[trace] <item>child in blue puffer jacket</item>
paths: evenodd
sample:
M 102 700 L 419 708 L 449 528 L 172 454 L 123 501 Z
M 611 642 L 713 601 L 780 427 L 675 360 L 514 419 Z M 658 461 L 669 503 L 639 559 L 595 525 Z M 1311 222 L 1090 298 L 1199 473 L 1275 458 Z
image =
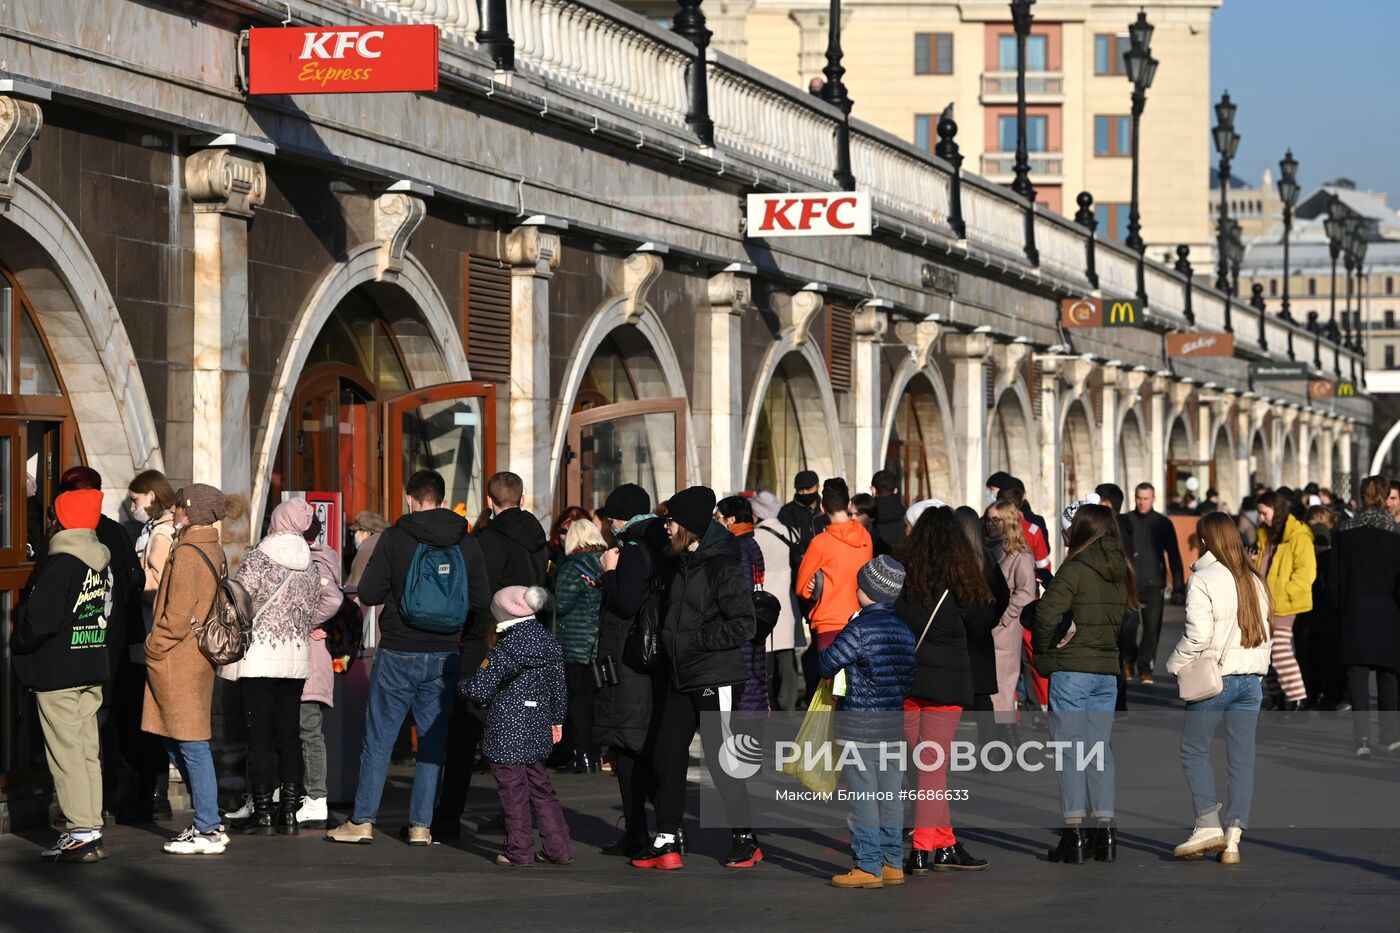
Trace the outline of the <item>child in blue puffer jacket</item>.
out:
M 535 859 L 561 865 L 573 862 L 569 833 L 558 796 L 543 764 L 560 738 L 568 702 L 561 647 L 534 616 L 548 601 L 548 592 L 538 587 L 508 586 L 496 593 L 490 607 L 496 623 L 496 642 L 472 678 L 459 684 L 459 693 L 487 710 L 482 752 L 490 761 L 501 801 L 506 829 L 505 851 L 495 859 L 499 866 L 531 865 Z M 539 825 L 541 852 L 535 855 L 530 813 L 532 803 Z
M 903 884 L 902 803 L 900 796 L 903 782 L 902 755 L 897 753 L 904 741 L 903 718 L 904 700 L 915 673 L 916 638 L 896 613 L 893 604 L 902 591 L 906 571 L 889 555 L 881 555 L 866 563 L 857 574 L 858 600 L 861 608 L 819 656 L 821 677 L 832 677 L 845 670 L 846 692 L 837 705 L 835 739 L 856 747 L 862 765 L 842 767 L 842 775 L 853 794 L 849 821 L 855 866 L 849 873 L 832 877 L 831 884 L 841 888 L 875 888 Z

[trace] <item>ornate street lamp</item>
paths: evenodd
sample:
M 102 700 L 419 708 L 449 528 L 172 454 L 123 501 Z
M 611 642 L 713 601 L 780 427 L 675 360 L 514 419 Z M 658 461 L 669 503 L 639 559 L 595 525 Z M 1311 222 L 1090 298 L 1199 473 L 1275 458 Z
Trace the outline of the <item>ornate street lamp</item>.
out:
M 1334 194 L 1328 206 L 1328 215 L 1324 223 L 1324 230 L 1329 242 L 1331 265 L 1329 319 L 1325 329 L 1328 339 L 1336 345 L 1340 338 L 1335 305 L 1337 294 L 1336 272 L 1338 259 L 1341 253 L 1343 238 L 1345 230 L 1344 221 L 1346 210 Z
M 853 104 L 842 79 L 846 71 L 842 64 L 843 52 L 840 44 L 841 24 L 841 0 L 830 0 L 828 45 L 826 52 L 827 65 L 823 70 L 825 81 L 821 93 L 822 98 L 842 111 L 843 117 L 836 130 L 836 165 L 833 177 L 843 190 L 851 191 L 855 190 L 855 181 L 851 167 L 849 118 Z
M 1237 221 L 1226 220 L 1224 224 L 1225 233 L 1221 248 L 1227 273 L 1226 285 L 1222 290 L 1225 295 L 1225 312 L 1224 329 L 1228 332 L 1233 332 L 1232 307 L 1238 286 L 1238 272 L 1243 259 L 1244 248 L 1240 234 L 1240 226 Z M 1232 288 L 1228 277 L 1230 268 L 1234 270 L 1234 287 Z
M 1039 260 L 1034 231 L 1034 210 L 1036 191 L 1029 177 L 1030 170 L 1027 140 L 1026 67 L 1026 47 L 1033 20 L 1030 8 L 1036 0 L 1011 0 L 1010 4 L 1017 43 L 1017 74 L 1016 81 L 1017 103 L 1017 145 L 1013 170 L 1015 176 L 1010 188 L 1028 201 L 1025 219 L 1025 252 L 1032 265 L 1039 265 Z
M 709 114 L 707 78 L 707 50 L 713 33 L 707 28 L 705 15 L 701 7 L 701 0 L 677 0 L 678 10 L 672 21 L 672 30 L 688 40 L 696 47 L 696 54 L 687 72 L 689 107 L 686 117 L 687 124 L 696 135 L 702 146 L 714 146 L 714 124 Z
M 1218 255 L 1216 288 L 1223 292 L 1229 291 L 1230 286 L 1227 250 L 1228 230 L 1228 194 L 1231 162 L 1238 148 L 1240 137 L 1234 130 L 1234 121 L 1237 108 L 1226 91 L 1215 107 L 1217 125 L 1212 132 L 1214 144 L 1220 157 L 1219 179 L 1220 197 L 1217 248 Z
M 1357 285 L 1356 290 L 1356 307 L 1353 313 L 1353 325 L 1354 343 L 1352 349 L 1361 353 L 1364 349 L 1361 330 L 1362 312 L 1364 296 L 1365 278 L 1363 268 L 1368 245 L 1366 238 L 1364 226 L 1359 222 L 1356 229 L 1356 236 L 1353 248 L 1355 259 Z
M 1137 298 L 1144 303 L 1148 302 L 1145 287 L 1145 244 L 1141 236 L 1139 201 L 1139 183 L 1140 121 L 1145 105 L 1146 92 L 1151 86 L 1159 62 L 1150 55 L 1150 42 L 1154 29 L 1147 19 L 1144 11 L 1140 10 L 1136 21 L 1129 27 L 1130 47 L 1124 54 L 1125 69 L 1133 87 L 1131 99 L 1132 105 L 1131 153 L 1132 163 L 1131 196 L 1126 247 L 1137 251 Z
M 1278 183 L 1278 189 L 1283 206 L 1284 242 L 1283 292 L 1280 316 L 1284 321 L 1292 322 L 1290 295 L 1290 239 L 1293 209 L 1296 204 L 1300 191 L 1297 181 L 1298 163 L 1289 149 L 1279 164 L 1281 173 Z M 1288 331 L 1288 355 L 1290 359 L 1295 359 L 1293 344 L 1293 332 L 1291 327 Z
M 1355 268 L 1355 246 L 1359 233 L 1359 223 L 1355 215 L 1349 213 L 1343 222 L 1342 249 L 1346 283 L 1345 302 L 1342 317 L 1342 347 L 1349 349 L 1354 345 L 1352 336 L 1354 323 L 1351 307 L 1353 288 L 1352 274 Z

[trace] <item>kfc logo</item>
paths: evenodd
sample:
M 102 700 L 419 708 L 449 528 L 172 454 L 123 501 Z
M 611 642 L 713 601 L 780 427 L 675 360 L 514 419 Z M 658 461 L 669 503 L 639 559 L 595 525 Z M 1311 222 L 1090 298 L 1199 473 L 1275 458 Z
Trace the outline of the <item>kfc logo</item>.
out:
M 747 232 L 750 237 L 773 237 L 851 235 L 869 235 L 872 228 L 870 195 L 863 192 L 840 193 L 750 194 L 747 200 L 748 219 Z

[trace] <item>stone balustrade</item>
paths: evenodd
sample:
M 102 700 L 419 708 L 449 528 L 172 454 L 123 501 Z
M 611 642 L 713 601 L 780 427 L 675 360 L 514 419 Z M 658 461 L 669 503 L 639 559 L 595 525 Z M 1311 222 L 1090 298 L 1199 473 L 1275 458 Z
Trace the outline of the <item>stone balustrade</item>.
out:
M 816 180 L 819 186 L 829 181 L 834 150 L 833 136 L 841 114 L 837 109 L 808 95 L 725 54 L 711 51 L 709 98 L 718 149 L 740 152 L 754 159 L 775 163 L 784 170 L 804 178 Z
M 950 203 L 950 175 L 947 168 L 930 160 L 905 143 L 872 128 L 861 126 L 852 134 L 851 147 L 852 165 L 858 188 L 870 191 L 874 198 L 906 215 L 920 219 L 940 228 L 947 228 Z

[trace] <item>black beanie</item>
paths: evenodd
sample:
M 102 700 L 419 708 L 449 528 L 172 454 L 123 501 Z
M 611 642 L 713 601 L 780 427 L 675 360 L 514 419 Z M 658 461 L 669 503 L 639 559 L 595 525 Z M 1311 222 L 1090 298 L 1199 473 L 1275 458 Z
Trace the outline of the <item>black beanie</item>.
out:
M 676 493 L 666 504 L 668 516 L 678 524 L 696 536 L 703 536 L 713 521 L 713 513 L 717 502 L 715 492 L 707 486 L 693 486 Z
M 627 521 L 639 515 L 647 514 L 651 508 L 651 500 L 646 490 L 637 484 L 627 483 L 616 487 L 608 496 L 602 508 L 603 513 L 607 518 L 622 521 Z
M 995 488 L 999 490 L 1005 489 L 1013 485 L 1015 478 L 1008 473 L 1003 471 L 997 471 L 990 475 L 985 484 L 989 488 Z

